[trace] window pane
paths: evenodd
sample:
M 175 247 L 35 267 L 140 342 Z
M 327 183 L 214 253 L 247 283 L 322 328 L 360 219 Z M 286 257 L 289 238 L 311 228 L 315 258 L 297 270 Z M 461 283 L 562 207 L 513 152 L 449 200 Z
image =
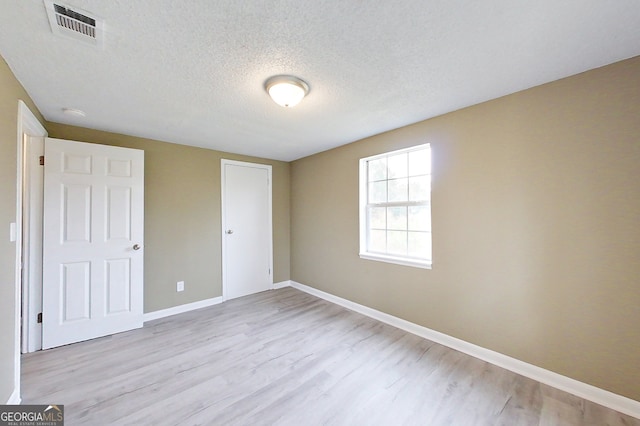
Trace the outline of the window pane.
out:
M 408 176 L 408 158 L 406 153 L 402 153 L 404 154 L 399 154 L 388 157 L 388 179 L 404 177 Z
M 413 231 L 430 231 L 431 216 L 430 211 L 430 206 L 413 206 L 409 207 L 408 214 L 408 230 Z
M 378 203 L 387 201 L 387 181 L 381 181 L 379 182 L 373 182 L 369 184 L 369 203 Z
M 409 178 L 409 201 L 424 201 L 429 200 L 430 184 L 430 175 L 424 175 L 422 176 Z
M 430 174 L 431 164 L 431 160 L 430 149 L 421 149 L 423 150 L 414 151 L 409 154 L 409 176 L 414 176 L 419 175 Z
M 402 255 L 407 255 L 407 231 L 388 231 L 387 234 L 388 241 L 387 246 L 387 251 L 389 254 Z
M 373 229 L 386 229 L 386 207 L 374 207 L 369 210 L 370 217 L 369 215 L 369 227 Z
M 396 230 L 400 230 L 407 231 L 407 207 L 401 206 L 403 207 L 387 207 L 387 229 Z
M 369 244 L 368 251 L 382 253 L 386 253 L 386 231 L 382 230 L 371 230 L 369 234 Z
M 364 219 L 361 223 L 361 251 L 365 259 L 367 252 L 372 254 L 371 258 L 383 261 L 395 262 L 393 258 L 406 260 L 406 265 L 423 266 L 418 260 L 430 260 L 432 255 L 431 238 L 431 153 L 428 143 L 422 146 L 361 159 L 361 175 L 366 181 L 361 183 L 361 197 Z
M 414 257 L 425 259 L 431 259 L 431 244 L 430 240 L 431 234 L 427 232 L 408 232 L 408 255 Z
M 368 161 L 368 181 L 374 181 L 387 179 L 387 158 L 380 158 L 380 159 Z
M 403 178 L 399 179 L 393 179 L 388 181 L 388 202 L 407 201 L 408 197 L 408 183 L 407 178 Z

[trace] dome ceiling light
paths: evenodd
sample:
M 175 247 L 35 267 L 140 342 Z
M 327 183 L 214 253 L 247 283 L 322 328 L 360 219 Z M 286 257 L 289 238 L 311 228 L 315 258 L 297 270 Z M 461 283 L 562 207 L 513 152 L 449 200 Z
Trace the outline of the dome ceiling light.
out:
M 85 117 L 86 113 L 83 111 L 78 109 L 70 108 L 64 107 L 66 108 L 62 108 L 62 112 L 67 115 L 74 117 Z
M 309 92 L 309 87 L 306 82 L 294 76 L 282 75 L 274 76 L 266 80 L 264 87 L 274 102 L 283 107 L 292 107 L 298 104 Z

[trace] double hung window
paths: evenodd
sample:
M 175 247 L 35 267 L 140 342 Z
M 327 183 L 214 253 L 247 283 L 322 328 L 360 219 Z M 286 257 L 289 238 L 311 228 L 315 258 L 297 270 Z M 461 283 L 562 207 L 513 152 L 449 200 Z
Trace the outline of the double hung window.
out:
M 360 159 L 360 257 L 363 258 L 425 268 L 430 268 L 432 261 L 430 192 L 431 194 L 431 154 L 428 144 Z

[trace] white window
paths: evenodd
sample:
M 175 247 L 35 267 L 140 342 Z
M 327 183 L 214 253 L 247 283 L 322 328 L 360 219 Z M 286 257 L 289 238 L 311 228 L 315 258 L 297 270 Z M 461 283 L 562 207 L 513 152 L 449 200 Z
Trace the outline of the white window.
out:
M 364 158 L 360 160 L 360 258 L 376 260 L 430 269 L 432 263 L 431 224 L 431 208 L 430 204 L 431 182 L 431 155 L 429 143 L 410 148 Z

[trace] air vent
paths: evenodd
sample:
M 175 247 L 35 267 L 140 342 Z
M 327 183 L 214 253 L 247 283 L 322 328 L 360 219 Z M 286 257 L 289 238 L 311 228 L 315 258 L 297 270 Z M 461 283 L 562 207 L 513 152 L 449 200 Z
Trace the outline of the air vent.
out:
M 44 0 L 45 5 L 52 31 L 55 34 L 86 42 L 93 45 L 101 46 L 104 38 L 104 24 L 102 20 L 81 9 L 69 6 L 57 1 L 51 0 Z

